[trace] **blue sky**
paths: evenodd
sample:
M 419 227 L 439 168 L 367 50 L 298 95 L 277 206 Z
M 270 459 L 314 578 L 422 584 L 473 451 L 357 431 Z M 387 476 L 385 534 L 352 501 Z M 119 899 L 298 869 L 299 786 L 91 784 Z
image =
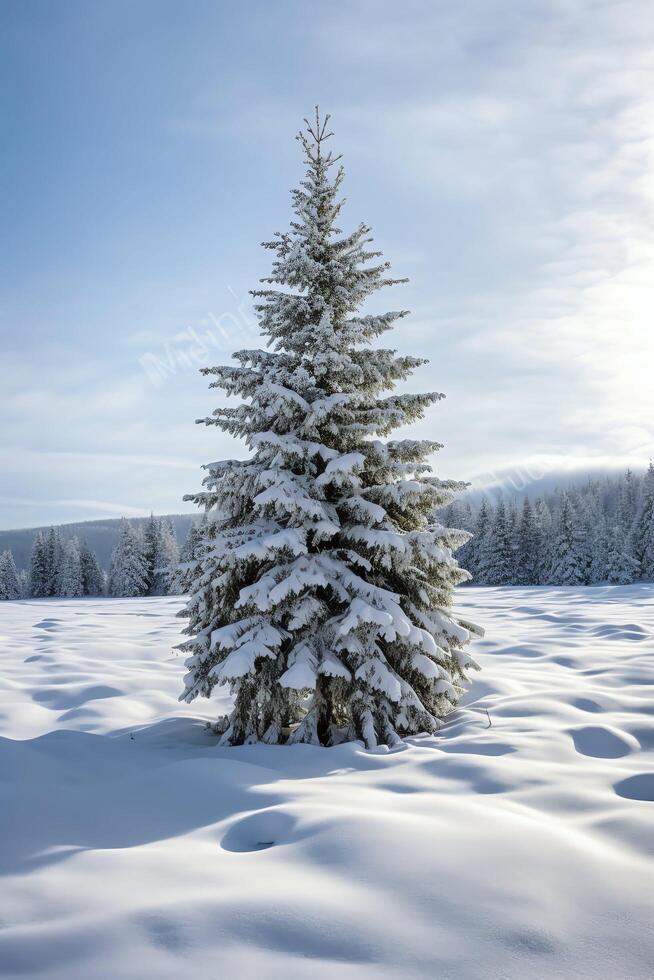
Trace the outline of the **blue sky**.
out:
M 432 359 L 414 378 L 413 388 L 443 390 L 447 396 L 414 431 L 444 441 L 436 472 L 481 484 L 510 473 L 528 476 L 645 464 L 654 451 L 652 304 L 654 274 L 654 7 L 648 2 L 518 2 L 270 2 L 1 0 L 0 103 L 2 108 L 0 306 L 0 528 L 105 516 L 182 510 L 181 496 L 199 487 L 202 462 L 242 454 L 242 448 L 215 430 L 193 425 L 217 403 L 196 369 L 201 363 L 220 363 L 239 346 L 259 346 L 247 293 L 267 271 L 269 256 L 257 244 L 288 224 L 290 188 L 302 174 L 294 132 L 316 102 L 332 113 L 336 148 L 344 153 L 348 225 L 367 220 L 395 272 L 411 282 L 377 299 L 374 309 L 406 307 L 414 312 L 393 334 L 394 347 Z

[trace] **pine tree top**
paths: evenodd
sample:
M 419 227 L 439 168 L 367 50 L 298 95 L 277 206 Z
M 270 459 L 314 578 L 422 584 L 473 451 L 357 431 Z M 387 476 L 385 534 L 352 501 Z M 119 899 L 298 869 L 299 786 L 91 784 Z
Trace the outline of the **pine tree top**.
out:
M 246 442 L 248 447 L 273 459 L 281 451 L 294 455 L 302 466 L 310 457 L 331 464 L 337 455 L 357 451 L 377 455 L 380 471 L 389 460 L 410 470 L 427 472 L 424 456 L 442 447 L 433 440 L 374 443 L 375 437 L 386 437 L 397 427 L 419 419 L 430 405 L 445 396 L 437 392 L 381 396 L 427 361 L 419 357 L 398 356 L 396 350 L 373 347 L 372 342 L 408 312 L 404 310 L 362 315 L 358 308 L 375 290 L 407 280 L 388 277 L 389 262 L 374 262 L 381 254 L 370 248 L 369 226 L 362 224 L 345 237 L 335 223 L 344 202 L 338 196 L 344 173 L 340 159 L 324 146 L 333 134 L 328 130 L 329 115 L 322 118 L 316 108 L 316 116 L 297 137 L 303 149 L 306 174 L 292 194 L 294 217 L 289 230 L 262 244 L 275 252 L 272 273 L 262 281 L 266 288 L 253 290 L 257 315 L 269 349 L 239 350 L 233 355 L 238 364 L 204 368 L 201 372 L 214 378 L 210 385 L 247 400 L 236 407 L 221 407 L 199 422 L 217 426 Z M 221 470 L 240 467 L 236 460 L 220 463 Z M 209 503 L 195 494 L 187 499 Z M 215 477 L 219 468 L 208 466 Z

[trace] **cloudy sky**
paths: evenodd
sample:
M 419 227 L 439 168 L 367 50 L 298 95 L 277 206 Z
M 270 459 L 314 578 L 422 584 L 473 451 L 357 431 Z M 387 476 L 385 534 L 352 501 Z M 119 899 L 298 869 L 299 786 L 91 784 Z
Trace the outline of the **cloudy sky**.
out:
M 395 272 L 411 282 L 377 298 L 375 309 L 406 307 L 413 311 L 393 335 L 394 347 L 431 358 L 414 377 L 413 388 L 443 390 L 448 396 L 416 430 L 447 444 L 437 460 L 438 474 L 485 483 L 514 472 L 519 480 L 551 473 L 643 465 L 654 452 L 654 349 L 652 319 L 654 272 L 654 7 L 649 0 L 418 0 L 414 2 L 146 0 L 5 0 L 0 5 L 0 103 L 2 107 L 0 306 L 0 528 L 185 509 L 180 497 L 199 487 L 201 463 L 244 451 L 215 430 L 193 424 L 217 403 L 196 367 L 224 361 L 239 346 L 260 346 L 247 293 L 267 271 L 269 256 L 257 244 L 289 221 L 289 189 L 302 173 L 294 132 L 316 102 L 332 113 L 336 148 L 345 155 L 348 225 L 367 220 Z

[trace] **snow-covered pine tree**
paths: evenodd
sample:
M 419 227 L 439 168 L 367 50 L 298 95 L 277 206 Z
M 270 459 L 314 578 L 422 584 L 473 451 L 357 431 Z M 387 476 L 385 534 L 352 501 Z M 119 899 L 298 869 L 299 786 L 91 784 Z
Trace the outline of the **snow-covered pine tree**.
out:
M 153 574 L 150 586 L 150 595 L 164 595 L 169 594 L 173 585 L 175 573 L 179 560 L 179 551 L 173 526 L 169 520 L 160 519 L 157 523 L 157 532 L 154 557 Z
M 90 549 L 86 540 L 83 540 L 80 549 L 80 561 L 82 584 L 82 594 L 85 596 L 98 596 L 103 594 L 105 585 L 103 572 L 100 567 L 95 553 Z
M 47 596 L 53 597 L 59 595 L 59 582 L 63 561 L 64 553 L 63 544 L 59 528 L 50 527 L 46 541 L 47 581 Z
M 479 585 L 486 582 L 483 560 L 487 550 L 486 546 L 487 538 L 490 533 L 492 522 L 491 508 L 484 496 L 480 506 L 475 523 L 473 537 L 467 546 L 469 550 L 467 567 L 473 578 Z
M 206 537 L 206 531 L 207 515 L 203 514 L 200 522 L 192 524 L 180 551 L 178 564 L 175 575 L 173 586 L 175 590 L 181 594 L 185 594 L 189 592 L 198 572 L 198 562 L 201 556 L 203 544 Z
M 571 493 L 571 500 L 576 551 L 578 556 L 584 584 L 590 584 L 595 543 L 596 522 L 591 510 L 591 493 L 590 488 L 586 494 Z
M 634 525 L 633 542 L 634 555 L 639 565 L 639 578 L 646 581 L 654 581 L 654 463 L 650 463 L 642 483 L 642 498 L 638 517 Z
M 595 583 L 606 581 L 607 577 L 607 566 L 609 550 L 611 544 L 612 530 L 603 512 L 597 518 L 594 537 L 593 555 L 590 574 L 590 579 L 591 583 Z
M 524 498 L 518 531 L 516 575 L 515 580 L 517 584 L 526 585 L 533 585 L 538 584 L 540 571 L 539 566 L 539 561 L 541 546 L 538 530 L 533 509 L 529 497 Z
M 441 394 L 383 394 L 424 361 L 370 345 L 406 313 L 401 311 L 375 315 L 358 312 L 373 292 L 392 283 L 386 262 L 377 262 L 366 224 L 344 237 L 336 226 L 343 170 L 326 147 L 328 121 L 317 118 L 300 134 L 307 170 L 299 188 L 292 192 L 295 217 L 290 230 L 265 245 L 275 253 L 272 275 L 254 292 L 260 324 L 270 349 L 236 352 L 237 365 L 205 369 L 216 387 L 244 399 L 237 407 L 219 407 L 205 422 L 244 439 L 253 453 L 250 458 L 208 464 L 204 491 L 188 497 L 207 510 L 206 536 L 187 608 L 187 674 L 181 700 L 210 695 L 216 685 L 229 684 L 234 698 L 233 712 L 222 724 L 222 744 L 287 741 L 331 744 L 346 739 L 362 739 L 368 747 L 396 743 L 401 735 L 437 730 L 460 696 L 467 667 L 476 666 L 464 649 L 473 628 L 451 611 L 453 587 L 468 577 L 451 555 L 467 536 L 449 530 L 432 519 L 436 509 L 446 505 L 461 485 L 431 477 L 427 457 L 440 447 L 432 441 L 381 441 L 393 430 L 420 418 Z
M 141 542 L 133 527 L 123 518 L 120 526 L 118 542 L 112 553 L 111 564 L 109 576 L 109 594 L 115 597 L 121 597 L 140 596 L 145 594 L 146 582 L 146 567 L 143 555 Z
M 145 566 L 146 575 L 145 590 L 146 594 L 154 594 L 155 567 L 160 529 L 159 521 L 151 514 L 142 530 L 142 549 Z
M 520 519 L 517 504 L 514 499 L 507 507 L 507 518 L 512 549 L 512 559 L 513 581 L 517 573 L 518 534 Z
M 150 595 L 164 595 L 169 593 L 179 559 L 179 551 L 173 527 L 170 521 L 156 518 L 151 514 L 143 530 L 143 553 L 146 570 L 146 593 Z
M 503 585 L 512 584 L 515 580 L 515 557 L 510 519 L 504 500 L 500 499 L 496 507 L 490 531 L 486 537 L 484 552 L 482 556 L 482 576 L 485 583 L 493 585 Z
M 62 557 L 58 575 L 56 589 L 57 595 L 67 597 L 79 597 L 83 595 L 82 577 L 79 544 L 77 538 L 73 538 L 62 544 Z
M 21 590 L 17 571 L 11 550 L 4 550 L 0 556 L 0 600 L 13 600 L 21 598 Z
M 605 578 L 607 535 L 606 531 L 607 525 L 603 510 L 600 492 L 600 483 L 596 480 L 589 484 L 588 493 L 582 497 L 580 502 L 584 510 L 582 523 L 588 536 L 587 546 L 587 571 L 586 582 L 590 585 Z
M 622 523 L 611 528 L 608 543 L 606 562 L 606 577 L 609 582 L 615 584 L 629 584 L 634 582 L 638 576 L 639 570 L 638 562 L 629 555 L 628 543 Z
M 620 483 L 617 512 L 618 523 L 622 528 L 626 542 L 630 541 L 633 530 L 634 522 L 638 514 L 638 485 L 639 481 L 631 470 L 628 468 Z
M 549 575 L 552 558 L 552 528 L 553 524 L 552 515 L 547 501 L 541 498 L 537 498 L 534 505 L 534 517 L 539 543 L 538 565 L 539 569 L 537 584 L 543 584 L 549 581 Z
M 30 566 L 30 595 L 37 598 L 47 597 L 50 593 L 48 549 L 46 537 L 42 531 L 38 531 L 35 537 L 31 555 Z
M 29 598 L 31 594 L 30 589 L 30 573 L 29 569 L 20 569 L 18 572 L 18 580 L 20 593 L 19 598 Z
M 573 509 L 568 494 L 563 491 L 557 529 L 552 550 L 552 563 L 549 576 L 551 584 L 570 585 L 576 585 L 583 584 L 585 573 L 584 562 L 578 552 Z

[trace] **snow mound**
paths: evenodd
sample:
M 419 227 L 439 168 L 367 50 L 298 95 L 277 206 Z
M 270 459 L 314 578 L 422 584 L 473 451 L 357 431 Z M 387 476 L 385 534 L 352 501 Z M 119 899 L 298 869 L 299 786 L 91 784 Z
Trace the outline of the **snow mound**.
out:
M 463 589 L 457 594 L 461 613 L 486 627 L 486 638 L 471 645 L 483 671 L 441 734 L 368 753 L 359 743 L 330 748 L 258 745 L 219 749 L 203 723 L 228 709 L 228 700 L 179 705 L 183 660 L 171 652 L 180 635 L 179 599 L 37 600 L 0 604 L 3 668 L 0 683 L 0 965 L 2 978 L 172 980 L 180 977 L 355 978 L 437 977 L 442 980 L 650 977 L 654 953 L 651 929 L 654 882 L 651 831 L 654 814 L 654 585 L 636 587 Z

